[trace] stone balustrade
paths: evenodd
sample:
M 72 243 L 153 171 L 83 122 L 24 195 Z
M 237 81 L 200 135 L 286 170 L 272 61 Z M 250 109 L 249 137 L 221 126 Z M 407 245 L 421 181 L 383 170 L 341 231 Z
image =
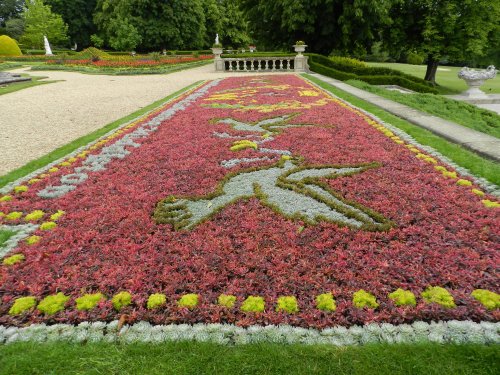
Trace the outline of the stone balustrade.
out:
M 271 56 L 249 57 L 231 57 L 225 58 L 221 56 L 222 52 L 222 49 L 214 49 L 214 53 L 215 57 L 214 62 L 216 72 L 308 72 L 308 65 L 307 63 L 308 57 L 300 54 L 295 56 L 275 57 Z

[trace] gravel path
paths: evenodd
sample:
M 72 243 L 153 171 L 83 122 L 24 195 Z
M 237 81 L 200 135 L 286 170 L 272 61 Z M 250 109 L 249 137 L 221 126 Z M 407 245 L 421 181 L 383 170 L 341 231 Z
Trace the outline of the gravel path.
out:
M 212 64 L 165 75 L 119 76 L 92 75 L 68 72 L 51 71 L 31 72 L 26 69 L 11 70 L 13 72 L 47 76 L 49 80 L 64 80 L 60 82 L 37 86 L 0 96 L 0 176 L 20 167 L 76 139 L 140 109 L 177 91 L 197 81 L 232 76 L 241 76 L 245 73 L 214 73 Z

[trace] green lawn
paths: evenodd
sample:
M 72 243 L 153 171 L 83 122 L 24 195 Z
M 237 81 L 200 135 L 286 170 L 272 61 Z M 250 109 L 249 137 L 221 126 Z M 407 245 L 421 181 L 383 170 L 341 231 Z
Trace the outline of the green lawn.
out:
M 60 343 L 17 343 L 0 347 L 0 374 L 34 375 L 39 374 L 146 374 L 150 375 L 157 374 L 301 374 L 388 374 L 436 375 L 495 374 L 500 373 L 500 346 L 419 344 L 407 345 L 375 345 L 356 347 L 343 347 L 265 344 L 228 347 L 209 343 L 184 342 L 180 343 L 149 344 L 139 343 L 125 345 L 102 343 L 81 345 Z
M 8 94 L 17 91 L 27 88 L 57 82 L 53 80 L 44 80 L 48 77 L 38 76 L 31 76 L 27 74 L 21 74 L 22 77 L 31 77 L 33 81 L 28 81 L 13 83 L 6 85 L 0 85 L 0 95 Z
M 467 86 L 463 80 L 458 78 L 457 74 L 462 67 L 439 66 L 436 76 L 436 82 L 444 88 L 443 93 L 455 94 L 467 90 Z M 369 66 L 380 67 L 384 67 L 399 70 L 405 73 L 410 74 L 423 79 L 425 75 L 426 69 L 426 65 L 415 65 L 396 63 L 382 63 L 368 62 Z M 493 93 L 500 94 L 500 77 L 497 76 L 495 79 L 487 80 L 481 89 L 486 93 Z
M 15 233 L 11 231 L 4 230 L 0 230 L 0 248 L 2 248 L 5 242 L 9 240 Z
M 369 112 L 386 122 L 401 129 L 411 136 L 421 144 L 430 146 L 459 165 L 467 169 L 477 176 L 482 177 L 500 186 L 500 164 L 482 157 L 460 146 L 450 142 L 426 130 L 390 114 L 376 106 L 332 86 L 312 76 L 305 74 L 304 76 L 321 87 L 352 104 Z
M 415 94 L 405 94 L 375 86 L 369 84 L 358 80 L 350 80 L 345 82 L 356 87 L 373 93 L 408 106 L 465 126 L 491 135 L 500 138 L 500 115 L 467 103 L 446 98 L 438 95 L 417 93 Z

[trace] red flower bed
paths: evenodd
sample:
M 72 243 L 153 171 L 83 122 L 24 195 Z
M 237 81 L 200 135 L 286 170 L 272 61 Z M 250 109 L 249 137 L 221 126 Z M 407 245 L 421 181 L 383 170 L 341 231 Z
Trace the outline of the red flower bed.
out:
M 321 327 L 338 324 L 347 325 L 379 321 L 395 323 L 443 319 L 498 320 L 498 310 L 489 310 L 469 295 L 474 289 L 483 289 L 498 292 L 498 260 L 500 222 L 497 209 L 485 207 L 481 200 L 495 200 L 492 196 L 479 197 L 470 191 L 478 186 L 459 186 L 456 178 L 445 178 L 433 163 L 421 159 L 399 139 L 386 136 L 364 117 L 294 76 L 266 76 L 266 78 L 232 78 L 224 80 L 161 124 L 155 132 L 134 140 L 138 147 L 128 146 L 129 155 L 109 161 L 101 171 L 89 172 L 87 180 L 60 198 L 44 199 L 37 194 L 47 187 L 60 185 L 60 178 L 80 167 L 90 158 L 134 131 L 139 126 L 155 118 L 154 114 L 99 145 L 29 185 L 29 189 L 0 204 L 0 211 L 28 213 L 38 209 L 48 214 L 61 210 L 66 211 L 53 230 L 33 232 L 42 240 L 31 246 L 22 241 L 10 254 L 23 253 L 25 260 L 12 266 L 0 266 L 0 323 L 17 325 L 29 322 L 78 322 L 86 320 L 112 320 L 125 313 L 133 320 L 147 320 L 154 323 L 195 322 L 230 322 L 244 325 L 257 323 L 274 324 L 286 323 L 311 327 Z M 340 199 L 381 218 L 390 225 L 376 229 L 340 226 L 332 219 L 306 224 L 302 218 L 279 213 L 258 196 L 231 202 L 193 227 L 181 229 L 156 220 L 155 211 L 166 197 L 175 196 L 175 202 L 214 193 L 228 174 L 271 167 L 280 161 L 281 154 L 261 151 L 265 148 L 289 151 L 288 163 L 304 166 L 357 167 L 371 163 L 368 169 L 336 178 L 319 178 L 320 182 Z M 264 139 L 270 134 L 248 132 L 216 120 L 230 118 L 245 124 L 293 114 L 284 125 L 307 125 L 268 130 L 274 139 L 255 148 L 231 151 L 237 135 L 251 140 Z M 58 291 L 72 297 L 66 309 L 49 317 L 36 310 L 15 317 L 8 313 L 15 298 L 33 295 L 39 300 Z M 110 298 L 122 290 L 132 293 L 132 304 L 117 312 L 108 299 L 89 311 L 76 311 L 73 300 L 85 293 L 101 293 Z M 457 307 L 447 308 L 426 301 L 419 296 L 430 285 L 448 289 Z M 412 291 L 418 297 L 416 306 L 398 307 L 387 296 L 398 288 Z M 380 305 L 376 308 L 356 308 L 352 301 L 353 293 L 362 289 L 372 293 Z M 251 295 L 265 297 L 266 312 L 250 313 L 240 310 L 242 300 Z M 279 296 L 296 296 L 299 310 L 296 314 L 275 311 L 275 303 Z M 331 292 L 335 298 L 337 309 L 331 313 L 316 309 L 315 296 Z M 194 309 L 178 308 L 176 301 L 187 293 L 200 294 L 199 304 Z M 167 296 L 167 304 L 156 310 L 146 309 L 147 296 L 160 292 Z M 233 309 L 216 305 L 219 294 L 235 295 L 238 299 Z M 227 168 L 220 163 L 236 158 L 248 160 Z M 23 218 L 7 222 L 4 216 L 3 223 L 10 225 L 23 223 Z M 209 203 L 199 209 L 211 209 Z M 163 111 L 176 106 L 170 103 Z
M 100 67 L 130 68 L 145 67 L 168 65 L 172 65 L 191 62 L 207 60 L 213 58 L 213 56 L 207 55 L 202 55 L 198 57 L 189 57 L 163 58 L 158 61 L 154 60 L 105 60 L 93 61 L 89 59 L 77 60 L 66 60 L 63 64 L 70 65 L 86 65 Z M 49 60 L 46 64 L 54 64 L 58 62 L 57 60 Z

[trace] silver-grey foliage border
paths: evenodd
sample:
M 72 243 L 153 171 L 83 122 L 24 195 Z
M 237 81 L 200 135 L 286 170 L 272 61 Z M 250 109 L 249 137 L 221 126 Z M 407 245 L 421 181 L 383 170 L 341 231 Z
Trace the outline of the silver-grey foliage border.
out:
M 142 114 L 131 120 L 114 128 L 105 134 L 98 138 L 82 146 L 60 158 L 14 181 L 9 183 L 0 189 L 0 194 L 7 194 L 12 191 L 14 187 L 20 185 L 25 181 L 27 181 L 49 170 L 49 169 L 58 165 L 62 162 L 69 158 L 74 157 L 100 141 L 110 136 L 121 129 L 142 118 L 146 117 L 158 109 L 158 107 L 163 106 L 175 100 L 186 93 L 186 91 L 191 90 L 195 91 L 208 82 L 203 80 L 202 82 L 186 89 L 162 103 L 157 107 L 147 112 Z
M 405 141 L 417 147 L 438 159 L 442 162 L 452 167 L 463 176 L 471 178 L 476 184 L 480 186 L 486 191 L 492 195 L 500 198 L 500 187 L 493 183 L 481 177 L 476 176 L 467 169 L 458 165 L 445 156 L 440 153 L 433 148 L 427 145 L 422 145 L 411 136 L 404 131 L 382 120 L 376 116 L 365 110 L 356 106 L 328 91 L 306 77 L 302 77 L 327 94 L 355 109 L 363 113 L 374 120 L 384 125 L 388 129 Z
M 178 342 L 185 341 L 208 342 L 226 345 L 235 345 L 259 343 L 300 344 L 312 345 L 323 344 L 335 346 L 349 346 L 381 343 L 388 344 L 419 343 L 423 342 L 459 344 L 469 343 L 486 344 L 500 344 L 500 323 L 487 322 L 457 321 L 425 323 L 420 320 L 410 324 L 395 325 L 386 323 L 347 327 L 340 326 L 319 330 L 282 325 L 252 326 L 244 328 L 229 324 L 208 324 L 152 325 L 147 322 L 139 322 L 133 325 L 124 325 L 120 330 L 118 321 L 107 322 L 83 322 L 76 326 L 67 324 L 57 324 L 53 325 L 35 324 L 22 328 L 0 326 L 0 344 L 10 344 L 18 342 L 36 342 L 40 343 L 57 342 L 80 343 L 106 342 L 113 343 L 132 343 L 136 342 L 151 343 Z

